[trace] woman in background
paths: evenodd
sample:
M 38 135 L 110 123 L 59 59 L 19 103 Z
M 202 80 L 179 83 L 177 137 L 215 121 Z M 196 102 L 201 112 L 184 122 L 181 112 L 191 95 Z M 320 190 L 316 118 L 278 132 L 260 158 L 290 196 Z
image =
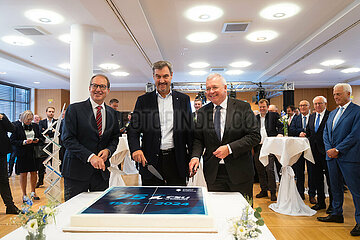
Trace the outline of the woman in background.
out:
M 20 122 L 15 122 L 15 129 L 13 133 L 10 138 L 11 143 L 16 147 L 17 160 L 16 163 L 18 171 L 20 174 L 20 183 L 23 195 L 23 202 L 30 200 L 26 193 L 27 183 L 27 173 L 30 172 L 30 182 L 31 190 L 30 197 L 34 200 L 40 200 L 40 198 L 36 195 L 35 190 L 37 179 L 37 175 L 38 165 L 35 158 L 34 147 L 39 141 L 41 136 L 38 124 L 32 123 L 34 115 L 30 110 L 27 110 L 22 113 L 20 118 Z

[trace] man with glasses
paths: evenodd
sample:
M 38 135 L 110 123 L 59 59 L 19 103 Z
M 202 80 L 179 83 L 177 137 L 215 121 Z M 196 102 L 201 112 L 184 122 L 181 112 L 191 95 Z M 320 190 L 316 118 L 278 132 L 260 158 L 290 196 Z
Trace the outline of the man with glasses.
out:
M 316 205 L 315 194 L 315 188 L 314 184 L 312 180 L 312 163 L 306 161 L 302 154 L 298 160 L 292 167 L 295 173 L 296 183 L 298 191 L 303 200 L 305 197 L 304 193 L 305 189 L 304 187 L 305 177 L 304 172 L 305 170 L 305 162 L 307 162 L 308 172 L 309 197 L 311 203 Z M 310 103 L 306 100 L 302 100 L 299 104 L 300 114 L 293 119 L 291 123 L 289 132 L 290 136 L 302 137 L 306 137 L 306 128 L 309 120 L 310 112 Z
M 332 200 L 332 196 L 330 188 L 330 181 L 328 169 L 326 161 L 326 155 L 323 137 L 324 128 L 330 112 L 326 109 L 327 103 L 327 99 L 322 96 L 316 96 L 313 101 L 315 112 L 310 115 L 309 120 L 306 131 L 306 136 L 309 140 L 311 148 L 312 153 L 315 161 L 315 165 L 313 165 L 313 182 L 314 182 L 317 194 L 317 204 L 311 207 L 312 209 L 317 210 L 325 209 L 326 207 L 325 201 L 324 182 L 324 174 L 325 172 L 327 183 L 329 188 L 330 202 L 327 212 L 331 212 L 332 209 L 331 204 Z
M 66 111 L 64 124 L 62 131 L 62 139 L 65 150 L 62 173 L 64 177 L 64 195 L 66 201 L 82 192 L 93 191 L 102 191 L 109 187 L 109 178 L 110 174 L 106 167 L 110 166 L 109 159 L 116 150 L 120 134 L 118 120 L 114 109 L 104 104 L 105 98 L 110 91 L 110 83 L 107 77 L 99 74 L 92 77 L 89 85 L 90 98 L 85 101 L 76 103 L 70 104 Z
M 192 148 L 192 127 L 193 123 L 189 96 L 179 92 L 171 90 L 171 81 L 173 76 L 172 65 L 166 61 L 159 61 L 153 64 L 153 77 L 156 86 L 156 90 L 138 97 L 131 119 L 131 122 L 128 131 L 128 140 L 132 159 L 139 163 L 141 176 L 143 185 L 152 186 L 163 185 L 178 186 L 182 186 L 186 185 L 186 178 L 188 174 L 187 168 Z M 163 181 L 148 170 L 147 164 L 152 165 L 160 174 L 163 179 Z M 142 143 L 140 146 L 140 137 L 142 134 Z

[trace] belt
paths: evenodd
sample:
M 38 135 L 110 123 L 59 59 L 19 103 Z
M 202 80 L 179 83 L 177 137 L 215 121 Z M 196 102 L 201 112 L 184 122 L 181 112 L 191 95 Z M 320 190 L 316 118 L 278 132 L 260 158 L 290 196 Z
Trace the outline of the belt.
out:
M 160 151 L 160 155 L 164 155 L 162 156 L 168 155 L 174 152 L 175 149 L 173 148 L 169 148 L 171 149 L 161 150 Z

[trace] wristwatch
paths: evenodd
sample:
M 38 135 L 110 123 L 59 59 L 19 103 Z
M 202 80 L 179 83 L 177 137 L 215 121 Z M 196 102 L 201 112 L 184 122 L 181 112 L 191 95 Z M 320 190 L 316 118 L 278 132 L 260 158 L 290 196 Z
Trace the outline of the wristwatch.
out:
M 339 150 L 335 148 L 335 150 L 338 154 L 339 152 Z

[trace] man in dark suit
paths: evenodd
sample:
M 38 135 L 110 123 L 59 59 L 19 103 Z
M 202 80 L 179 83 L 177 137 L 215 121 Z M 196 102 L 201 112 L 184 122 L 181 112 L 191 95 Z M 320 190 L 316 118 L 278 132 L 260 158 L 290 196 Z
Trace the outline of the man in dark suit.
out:
M 131 122 L 127 133 L 130 151 L 133 159 L 140 164 L 140 172 L 143 185 L 163 185 L 182 186 L 186 185 L 186 178 L 188 174 L 187 168 L 192 147 L 192 130 L 193 122 L 191 112 L 190 100 L 188 96 L 182 93 L 171 90 L 171 81 L 173 74 L 172 67 L 170 63 L 166 61 L 159 61 L 153 64 L 153 77 L 156 86 L 156 90 L 152 92 L 144 94 L 138 98 L 133 112 L 131 116 Z M 146 167 L 146 163 L 154 166 L 164 179 L 163 181 L 154 176 Z M 140 147 L 140 136 L 142 133 L 142 144 Z
M 105 98 L 110 91 L 110 83 L 107 77 L 99 74 L 92 77 L 89 85 L 90 98 L 85 101 L 76 103 L 70 104 L 66 111 L 64 124 L 62 131 L 62 141 L 65 148 L 66 149 L 62 166 L 63 168 L 62 173 L 64 177 L 64 188 L 65 202 L 81 192 L 92 191 L 102 191 L 109 187 L 109 178 L 110 174 L 107 167 L 110 166 L 109 159 L 116 149 L 119 139 L 120 132 L 117 118 L 113 109 L 108 106 L 104 103 Z
M 247 198 L 252 199 L 253 191 L 254 168 L 251 151 L 253 147 L 259 143 L 261 138 L 257 121 L 248 103 L 235 99 L 227 97 L 227 87 L 225 79 L 219 74 L 211 74 L 207 77 L 206 84 L 207 97 L 212 102 L 199 109 L 197 122 L 195 126 L 195 134 L 193 146 L 192 158 L 189 164 L 189 168 L 191 175 L 195 174 L 199 164 L 199 159 L 203 155 L 204 165 L 203 169 L 205 178 L 209 191 L 236 191 L 241 193 Z M 204 155 L 203 152 L 206 148 Z
M 114 109 L 117 116 L 119 127 L 120 130 L 123 126 L 123 121 L 121 112 L 118 111 L 119 104 L 119 100 L 115 98 L 114 98 L 109 101 L 109 106 Z
M 39 121 L 39 126 L 40 132 L 41 134 L 58 119 L 54 119 L 55 109 L 54 107 L 48 107 L 47 106 L 46 111 L 47 118 L 44 119 Z M 38 181 L 35 188 L 39 188 L 43 183 L 45 172 L 46 170 L 44 165 L 43 162 L 46 158 L 47 157 L 38 159 L 39 164 L 38 177 Z M 51 139 L 55 138 L 54 137 L 55 129 L 55 125 L 49 129 L 45 135 Z M 45 139 L 45 143 L 43 147 L 51 141 L 46 138 Z M 51 144 L 48 148 L 49 151 L 52 152 L 52 146 Z
M 302 199 L 306 199 L 304 194 L 305 190 L 304 186 L 305 180 L 305 161 L 307 164 L 308 174 L 309 196 L 310 201 L 312 204 L 316 204 L 315 195 L 315 188 L 313 182 L 311 181 L 312 171 L 312 167 L 310 162 L 306 161 L 302 153 L 302 155 L 298 160 L 292 167 L 294 171 L 296 180 L 297 189 Z M 300 110 L 300 114 L 293 119 L 291 123 L 290 128 L 289 135 L 297 137 L 306 137 L 306 127 L 308 123 L 310 114 L 310 103 L 306 100 L 301 100 L 299 106 Z
M 194 106 L 195 110 L 192 114 L 194 122 L 198 121 L 197 120 L 197 117 L 198 111 L 202 106 L 202 99 L 200 98 L 196 98 L 194 101 Z
M 325 201 L 324 182 L 324 172 L 325 172 L 327 183 L 329 187 L 330 201 L 328 212 L 330 212 L 332 208 L 331 206 L 332 196 L 330 188 L 330 183 L 329 174 L 326 161 L 326 154 L 324 145 L 323 136 L 324 128 L 330 112 L 326 108 L 327 100 L 324 96 L 318 96 L 313 99 L 313 101 L 315 112 L 310 115 L 308 124 L 306 130 L 306 136 L 309 140 L 312 152 L 315 162 L 313 166 L 313 182 L 314 182 L 317 194 L 317 204 L 311 208 L 315 210 L 325 209 L 326 207 Z
M 7 154 L 12 152 L 11 144 L 9 138 L 7 134 L 9 132 L 14 132 L 14 126 L 8 119 L 5 114 L 0 114 L 0 143 L 1 141 L 0 148 L 0 193 L 4 203 L 6 206 L 6 214 L 16 214 L 20 211 L 14 204 L 12 196 L 8 178 L 7 163 Z
M 258 122 L 260 130 L 261 138 L 260 144 L 254 147 L 254 160 L 256 169 L 258 173 L 261 192 L 256 195 L 256 198 L 268 197 L 268 190 L 270 190 L 271 196 L 271 201 L 277 201 L 276 192 L 276 183 L 274 167 L 275 162 L 278 162 L 275 155 L 271 154 L 268 156 L 269 162 L 266 168 L 259 160 L 259 156 L 262 144 L 266 137 L 282 136 L 283 130 L 283 124 L 279 121 L 280 115 L 276 112 L 272 112 L 268 111 L 269 101 L 265 99 L 261 99 L 258 103 L 260 114 L 257 115 L 256 118 Z M 280 163 L 276 168 L 281 168 Z
M 334 86 L 333 93 L 335 101 L 339 107 L 330 113 L 328 120 L 325 127 L 323 136 L 325 147 L 327 164 L 329 170 L 331 189 L 333 197 L 332 205 L 334 210 L 326 217 L 318 217 L 317 220 L 324 222 L 333 222 L 342 223 L 344 222 L 342 205 L 344 200 L 344 179 L 352 195 L 355 208 L 355 215 L 356 225 L 350 233 L 353 236 L 360 236 L 360 149 L 360 106 L 351 102 L 351 98 L 352 90 L 350 85 L 346 83 L 339 83 Z

